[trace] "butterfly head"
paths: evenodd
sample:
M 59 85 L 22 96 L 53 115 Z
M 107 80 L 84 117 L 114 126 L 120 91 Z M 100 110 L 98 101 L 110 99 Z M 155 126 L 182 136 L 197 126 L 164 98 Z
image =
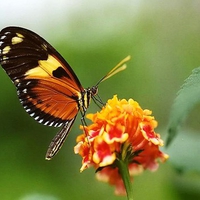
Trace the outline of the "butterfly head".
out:
M 98 94 L 98 85 L 94 86 L 90 88 L 91 94 L 91 96 L 94 96 Z

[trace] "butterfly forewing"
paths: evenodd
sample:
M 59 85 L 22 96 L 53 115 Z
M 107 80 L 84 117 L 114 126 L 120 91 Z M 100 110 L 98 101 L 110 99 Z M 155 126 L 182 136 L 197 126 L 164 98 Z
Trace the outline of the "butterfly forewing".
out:
M 15 84 L 20 101 L 28 113 L 37 120 L 37 121 L 46 125 L 55 126 L 60 126 L 64 123 L 71 120 L 77 115 L 78 109 L 78 101 L 84 89 L 82 87 L 77 77 L 69 65 L 55 49 L 41 37 L 31 31 L 17 27 L 9 27 L 2 30 L 0 34 L 0 61 L 2 66 L 13 82 Z

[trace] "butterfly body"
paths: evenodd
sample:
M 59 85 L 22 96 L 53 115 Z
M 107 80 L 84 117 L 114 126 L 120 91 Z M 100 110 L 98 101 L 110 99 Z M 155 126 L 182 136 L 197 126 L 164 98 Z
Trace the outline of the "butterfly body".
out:
M 98 89 L 98 84 L 109 77 L 125 68 L 125 66 L 119 67 L 119 66 L 130 58 L 128 57 L 120 63 L 105 76 L 94 86 L 90 88 L 84 89 L 76 75 L 70 66 L 62 56 L 44 39 L 32 31 L 18 27 L 7 27 L 0 31 L 0 63 L 16 87 L 19 100 L 29 115 L 39 122 L 45 125 L 57 127 L 63 126 L 61 129 L 56 135 L 50 144 L 46 155 L 46 159 L 49 160 L 58 152 L 66 138 L 74 122 L 79 111 L 81 112 L 83 118 L 90 103 L 91 99 L 95 99 Z

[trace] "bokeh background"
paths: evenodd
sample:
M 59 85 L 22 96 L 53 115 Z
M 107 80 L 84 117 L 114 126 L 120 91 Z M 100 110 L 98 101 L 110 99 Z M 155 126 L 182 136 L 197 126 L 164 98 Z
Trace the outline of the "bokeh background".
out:
M 85 88 L 93 85 L 122 59 L 128 55 L 132 56 L 127 69 L 99 85 L 99 94 L 105 102 L 115 94 L 120 98 L 132 98 L 139 102 L 142 107 L 150 109 L 159 123 L 157 130 L 165 140 L 171 107 L 176 94 L 186 77 L 191 73 L 192 69 L 200 65 L 200 1 L 196 0 L 153 0 L 149 1 L 141 0 L 115 0 L 106 1 L 78 0 L 74 1 L 66 0 L 55 1 L 51 0 L 18 1 L 12 0 L 1 1 L 0 20 L 0 29 L 10 25 L 22 26 L 32 30 L 42 36 L 59 51 L 73 68 Z M 0 68 L 0 199 L 5 200 L 59 200 L 72 199 L 81 200 L 88 199 L 103 200 L 126 199 L 126 197 L 117 197 L 112 194 L 114 190 L 110 185 L 96 181 L 93 168 L 80 173 L 81 158 L 73 153 L 76 136 L 81 133 L 79 129 L 80 121 L 80 115 L 77 119 L 65 144 L 58 155 L 51 161 L 46 161 L 44 157 L 49 143 L 59 129 L 44 126 L 34 121 L 24 110 L 18 100 L 15 88 L 4 71 Z M 191 131 L 199 129 L 198 115 L 200 107 L 195 107 L 184 126 L 189 127 L 193 130 L 186 132 L 187 137 L 177 138 L 169 149 L 162 149 L 170 154 L 171 158 L 166 164 L 162 164 L 157 172 L 146 172 L 142 175 L 134 178 L 133 188 L 134 192 L 134 199 L 143 199 L 147 200 L 156 199 L 171 199 L 175 200 L 196 198 L 200 197 L 200 179 L 198 173 L 199 165 L 183 174 L 184 170 L 188 164 L 198 163 L 199 152 L 198 145 L 194 146 L 192 141 L 188 142 L 192 137 L 199 141 L 198 135 L 187 135 Z M 99 108 L 92 102 L 88 112 L 95 112 Z M 195 158 L 191 161 L 186 160 L 191 156 Z M 190 154 L 190 149 L 195 151 Z M 178 161 L 182 157 L 182 163 Z

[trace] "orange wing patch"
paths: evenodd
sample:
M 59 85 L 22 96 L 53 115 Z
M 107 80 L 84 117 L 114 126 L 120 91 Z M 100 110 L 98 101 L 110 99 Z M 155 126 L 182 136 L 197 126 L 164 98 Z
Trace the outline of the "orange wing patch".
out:
M 70 87 L 70 91 L 68 85 L 61 84 L 57 81 L 51 78 L 50 80 L 39 80 L 35 86 L 31 88 L 26 99 L 29 102 L 37 108 L 53 117 L 58 118 L 62 121 L 67 121 L 71 119 L 72 118 L 74 118 L 77 113 L 79 108 L 78 107 L 77 100 L 78 102 L 77 96 L 78 94 L 76 90 L 72 91 Z

